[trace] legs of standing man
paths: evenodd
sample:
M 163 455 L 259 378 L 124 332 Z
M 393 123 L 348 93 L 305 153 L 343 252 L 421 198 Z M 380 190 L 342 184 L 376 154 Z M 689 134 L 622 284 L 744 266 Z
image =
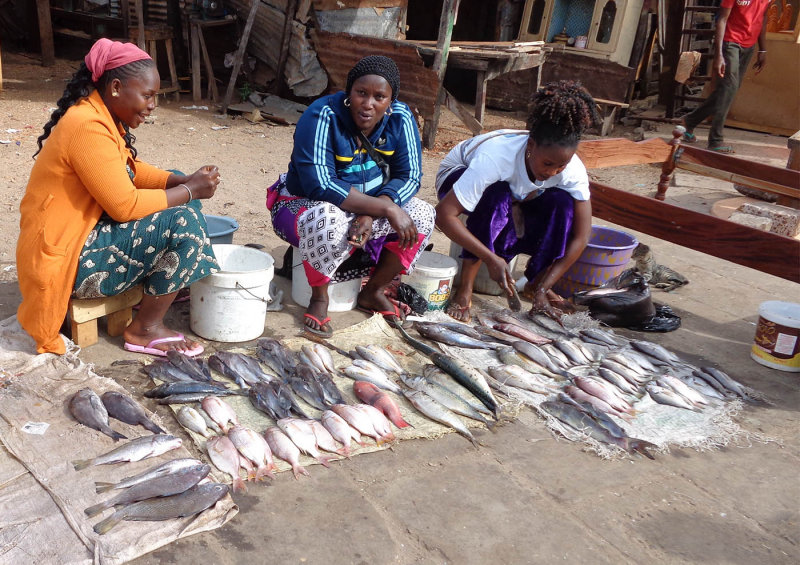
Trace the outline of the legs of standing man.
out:
M 735 43 L 723 43 L 723 53 L 726 63 L 725 76 L 719 79 L 715 92 L 717 96 L 717 103 L 708 138 L 708 148 L 713 150 L 723 146 L 724 138 L 724 124 L 753 54 L 755 47 L 743 48 Z

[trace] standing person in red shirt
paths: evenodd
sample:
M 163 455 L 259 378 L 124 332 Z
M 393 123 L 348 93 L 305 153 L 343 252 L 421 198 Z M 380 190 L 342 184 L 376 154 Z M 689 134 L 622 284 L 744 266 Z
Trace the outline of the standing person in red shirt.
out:
M 749 65 L 758 44 L 757 58 L 754 67 L 756 74 L 762 71 L 766 63 L 766 13 L 770 0 L 722 0 L 716 23 L 714 49 L 713 75 L 718 77 L 713 91 L 703 104 L 683 118 L 686 129 L 683 140 L 692 144 L 698 140 L 693 132 L 695 128 L 709 116 L 713 115 L 711 127 L 708 138 L 708 149 L 722 153 L 734 153 L 732 147 L 724 144 L 723 129 L 726 117 Z

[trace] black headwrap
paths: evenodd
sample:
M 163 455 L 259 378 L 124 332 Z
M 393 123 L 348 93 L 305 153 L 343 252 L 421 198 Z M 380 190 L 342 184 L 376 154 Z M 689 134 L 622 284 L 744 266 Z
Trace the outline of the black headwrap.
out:
M 372 55 L 363 58 L 350 70 L 347 77 L 346 92 L 349 94 L 355 81 L 359 78 L 366 75 L 377 75 L 386 79 L 392 90 L 392 102 L 397 99 L 399 87 L 399 71 L 396 65 L 392 59 L 388 57 L 380 55 Z

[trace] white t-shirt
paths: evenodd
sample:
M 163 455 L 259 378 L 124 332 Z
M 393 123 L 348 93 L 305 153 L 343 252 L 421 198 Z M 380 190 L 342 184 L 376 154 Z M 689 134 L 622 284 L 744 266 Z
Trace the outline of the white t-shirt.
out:
M 525 161 L 525 153 L 529 137 L 527 131 L 519 130 L 499 130 L 477 136 L 463 141 L 451 150 L 441 163 L 436 178 L 436 184 L 438 189 L 452 171 L 458 168 L 466 167 L 467 169 L 453 186 L 453 190 L 461 205 L 469 212 L 474 210 L 487 187 L 497 182 L 504 181 L 508 183 L 514 198 L 521 201 L 527 198 L 534 198 L 542 193 L 548 188 L 555 187 L 567 192 L 576 200 L 588 200 L 590 195 L 588 175 L 585 166 L 575 154 L 562 172 L 544 181 L 532 182 L 528 176 Z

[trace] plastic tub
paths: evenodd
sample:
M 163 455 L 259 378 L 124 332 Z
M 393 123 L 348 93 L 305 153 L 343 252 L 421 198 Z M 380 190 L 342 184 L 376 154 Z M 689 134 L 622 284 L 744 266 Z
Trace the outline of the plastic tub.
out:
M 458 271 L 458 262 L 451 257 L 439 253 L 423 251 L 420 255 L 414 271 L 409 275 L 404 277 L 404 281 L 424 297 L 428 302 L 428 310 L 441 310 L 445 308 L 449 300 L 455 276 Z
M 227 244 L 214 244 L 213 249 L 220 266 L 220 271 L 192 284 L 190 296 L 190 327 L 198 335 L 210 340 L 224 342 L 238 342 L 249 341 L 262 335 L 265 325 L 270 283 L 274 275 L 274 260 L 272 256 L 262 251 L 244 246 Z
M 751 349 L 751 356 L 756 362 L 769 367 L 790 372 L 800 372 L 800 304 L 780 301 L 764 301 L 759 308 L 759 318 L 753 345 Z
M 502 294 L 502 289 L 489 275 L 487 266 L 484 262 L 480 267 L 474 281 L 473 290 L 477 293 L 487 295 L 498 296 Z M 462 260 L 460 257 L 463 248 L 456 243 L 451 241 L 449 252 L 449 256 L 457 261 L 458 270 L 453 283 L 457 287 L 460 283 Z M 509 262 L 509 268 L 513 274 L 516 267 L 517 257 L 515 257 Z
M 576 261 L 553 287 L 554 291 L 563 297 L 569 297 L 577 291 L 587 290 L 598 287 L 619 274 L 625 269 L 638 242 L 635 237 L 621 230 L 596 225 L 592 227 L 589 243 Z
M 328 312 L 340 312 L 353 310 L 356 305 L 362 282 L 362 278 L 358 278 L 343 282 L 329 284 L 328 289 L 329 302 L 328 307 Z M 308 307 L 312 293 L 301 259 L 301 253 L 298 248 L 292 247 L 292 300 L 302 307 Z
M 238 230 L 239 226 L 237 222 L 232 217 L 209 215 L 204 214 L 208 229 L 208 235 L 212 244 L 231 244 L 233 240 L 233 233 Z

